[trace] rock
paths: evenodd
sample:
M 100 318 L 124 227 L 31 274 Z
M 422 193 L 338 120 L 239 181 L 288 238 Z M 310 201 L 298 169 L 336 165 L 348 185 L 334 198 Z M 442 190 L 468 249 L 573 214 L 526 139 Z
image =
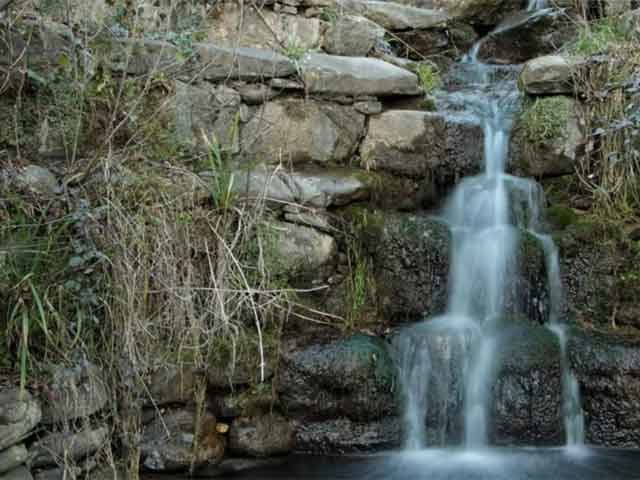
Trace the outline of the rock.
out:
M 361 233 L 368 252 L 372 259 L 379 304 L 385 318 L 392 322 L 400 323 L 438 315 L 445 312 L 448 295 L 448 280 L 451 249 L 451 236 L 446 225 L 434 219 L 408 214 L 384 212 Z M 519 236 L 518 253 L 508 265 L 508 276 L 513 279 L 507 286 L 505 293 L 505 310 L 508 315 L 522 315 L 540 323 L 546 321 L 549 311 L 544 250 L 539 242 L 527 232 L 513 231 L 514 235 Z
M 366 234 L 371 243 L 368 247 L 371 253 L 379 303 L 385 318 L 394 321 L 417 320 L 425 315 L 429 316 L 443 312 L 446 305 L 448 283 L 450 236 L 448 228 L 442 223 L 431 219 L 405 214 L 397 214 L 389 215 L 385 213 L 378 221 L 380 225 L 375 225 Z
M 220 464 L 213 466 L 207 466 L 197 471 L 197 476 L 206 478 L 213 477 L 223 477 L 251 470 L 268 467 L 275 467 L 286 463 L 286 457 L 258 458 L 232 458 L 225 458 Z
M 36 165 L 28 165 L 20 170 L 16 178 L 17 185 L 21 187 L 43 195 L 55 195 L 61 193 L 62 189 L 55 175 L 49 170 L 43 167 Z
M 242 456 L 257 457 L 265 457 L 286 454 L 293 450 L 294 442 L 294 433 L 293 428 L 289 421 L 277 414 L 269 414 L 264 416 L 254 417 L 242 417 L 235 420 L 231 428 L 229 436 L 229 448 L 232 453 Z
M 450 185 L 461 177 L 479 171 L 483 163 L 483 153 L 477 146 L 482 144 L 483 132 L 479 124 L 466 118 L 439 113 L 404 110 L 389 110 L 370 119 L 368 132 L 360 148 L 361 163 L 370 169 L 413 178 L 424 178 L 428 176 L 441 185 Z
M 213 389 L 227 391 L 239 386 L 245 386 L 254 384 L 260 381 L 261 371 L 259 363 L 259 359 L 252 359 L 248 361 L 237 362 L 234 366 L 217 364 L 209 365 L 207 372 L 208 385 Z M 273 375 L 273 366 L 268 361 L 265 367 L 265 380 L 269 380 Z
M 564 444 L 563 432 L 561 361 L 560 346 L 557 338 L 547 327 L 528 325 L 525 319 L 521 324 L 504 328 L 499 338 L 499 351 L 497 381 L 493 389 L 493 412 L 492 417 L 493 431 L 491 435 L 492 444 L 505 445 L 545 445 L 552 446 Z
M 218 11 L 215 22 L 208 32 L 209 41 L 219 46 L 231 48 L 240 47 L 251 47 L 274 50 L 281 50 L 283 45 L 304 50 L 309 50 L 319 48 L 321 41 L 321 33 L 320 20 L 316 18 L 307 18 L 277 13 L 267 9 L 262 9 L 258 12 L 254 6 L 246 5 L 242 8 L 239 2 L 224 2 Z
M 277 404 L 278 400 L 273 391 L 270 384 L 262 384 L 241 392 L 236 391 L 232 393 L 216 397 L 214 404 L 214 411 L 218 416 L 227 418 L 246 417 L 256 416 L 261 414 L 268 413 Z
M 607 334 L 576 328 L 570 330 L 568 348 L 569 360 L 579 382 L 582 405 L 585 416 L 585 425 L 586 443 L 598 446 L 636 448 L 640 447 L 640 349 L 637 342 L 632 342 L 614 334 Z
M 269 101 L 261 107 L 247 124 L 242 127 L 242 143 L 244 156 L 252 160 L 257 158 L 265 162 L 279 164 L 314 162 L 320 163 L 348 161 L 354 152 L 364 129 L 364 116 L 348 106 L 337 105 L 333 103 L 299 99 Z
M 44 396 L 42 400 L 42 422 L 48 424 L 69 421 L 74 419 L 88 417 L 100 411 L 106 406 L 109 399 L 109 394 L 106 383 L 99 368 L 89 363 L 83 363 L 70 368 L 57 367 L 54 371 L 51 382 L 43 389 Z
M 571 63 L 564 57 L 559 55 L 550 55 L 536 58 L 527 62 L 523 68 L 519 80 L 519 86 L 522 91 L 531 95 L 564 94 L 570 95 L 573 94 L 573 79 Z
M 270 231 L 276 238 L 276 248 L 278 257 L 281 262 L 281 267 L 288 271 L 298 274 L 316 275 L 318 269 L 333 261 L 337 251 L 336 243 L 333 237 L 319 232 L 315 229 L 286 222 L 270 222 L 268 227 Z
M 0 475 L 15 469 L 27 461 L 28 457 L 28 452 L 24 445 L 14 445 L 1 452 L 0 450 Z
M 34 480 L 31 474 L 27 468 L 23 466 L 21 466 L 3 474 L 0 478 L 2 480 Z
M 345 418 L 316 422 L 300 422 L 297 426 L 295 434 L 296 452 L 319 454 L 338 454 L 361 453 L 383 450 L 391 450 L 401 445 L 401 432 L 399 419 L 392 417 L 385 417 L 380 420 L 363 423 L 355 422 Z
M 351 13 L 360 15 L 374 22 L 387 30 L 427 29 L 440 26 L 444 26 L 448 18 L 446 12 L 435 10 L 417 8 L 392 2 L 365 0 L 337 0 L 337 7 L 343 9 Z
M 296 73 L 296 66 L 289 58 L 272 51 L 246 47 L 232 48 L 219 47 L 213 44 L 197 43 L 194 47 L 198 55 L 199 60 L 203 65 L 200 71 L 201 78 L 212 81 L 222 81 L 230 79 L 255 80 L 261 80 L 265 78 L 280 77 L 285 77 Z
M 194 402 L 197 387 L 199 379 L 198 376 L 191 367 L 185 365 L 181 366 L 173 365 L 164 365 L 153 372 L 148 384 L 149 392 L 148 406 L 154 406 L 158 407 L 176 403 L 181 403 L 185 404 Z
M 277 388 L 282 406 L 289 419 L 293 416 L 319 420 L 341 417 L 346 417 L 356 421 L 366 421 L 380 418 L 395 412 L 395 403 L 393 389 L 395 378 L 395 369 L 384 342 L 375 337 L 359 334 L 343 340 L 336 341 L 327 345 L 314 345 L 302 350 L 292 352 L 285 355 Z
M 382 103 L 376 100 L 368 100 L 364 101 L 358 101 L 353 104 L 354 109 L 359 112 L 366 115 L 376 115 L 382 113 Z
M 125 39 L 113 39 L 104 50 L 104 60 L 111 69 L 117 72 L 125 72 L 131 75 L 140 76 L 162 71 L 166 74 L 178 73 L 190 59 L 183 55 L 177 47 L 171 43 L 158 40 L 141 39 Z
M 521 1 L 517 0 L 402 0 L 399 2 L 423 8 L 440 9 L 445 10 L 450 18 L 454 20 L 461 21 L 474 25 L 488 27 L 497 25 L 505 16 L 521 10 L 523 6 Z
M 457 58 L 464 53 L 469 51 L 478 38 L 478 34 L 475 31 L 472 26 L 462 23 L 449 23 L 445 26 L 427 29 L 407 30 L 395 32 L 396 36 L 411 48 L 403 48 L 402 44 L 399 47 L 403 53 L 406 53 L 407 57 L 417 61 L 422 60 L 426 57 L 439 54 Z
M 105 427 L 94 429 L 86 429 L 77 433 L 52 433 L 43 437 L 34 444 L 30 449 L 30 455 L 32 456 L 31 465 L 37 468 L 48 466 L 54 466 L 63 464 L 67 461 L 77 461 L 87 456 L 96 452 L 108 442 L 109 438 L 109 430 Z
M 488 36 L 483 40 L 478 51 L 478 59 L 488 63 L 511 64 L 522 63 L 539 56 L 549 54 L 556 51 L 558 47 L 573 38 L 576 26 L 559 10 L 546 9 L 541 11 L 533 12 L 521 11 L 513 14 L 507 18 Z
M 323 232 L 330 233 L 336 229 L 331 224 L 330 219 L 326 213 L 322 211 L 308 210 L 302 210 L 295 208 L 285 207 L 285 211 L 284 218 L 287 222 L 310 227 Z
M 17 388 L 0 391 L 0 451 L 1 451 L 18 443 L 25 437 L 37 426 L 41 419 L 41 409 L 39 403 L 27 392 L 21 392 Z
M 147 470 L 158 472 L 183 471 L 189 470 L 192 466 L 196 468 L 221 461 L 225 448 L 223 440 L 216 431 L 216 418 L 207 411 L 198 416 L 193 410 L 180 409 L 166 411 L 152 422 L 144 427 L 140 445 L 142 460 L 142 466 Z M 197 449 L 194 453 L 195 434 L 198 434 Z
M 510 160 L 511 168 L 519 174 L 524 176 L 547 177 L 559 176 L 574 173 L 576 165 L 582 153 L 586 140 L 584 122 L 581 106 L 576 100 L 562 96 L 540 97 L 525 105 L 516 121 L 512 132 L 510 150 Z
M 171 102 L 171 107 L 174 117 L 175 132 L 182 143 L 209 148 L 203 136 L 213 143 L 217 143 L 224 152 L 238 153 L 240 149 L 240 136 L 236 125 L 241 105 L 241 96 L 237 91 L 223 85 L 214 87 L 205 83 L 198 85 L 176 81 L 175 86 L 175 95 Z
M 269 86 L 262 84 L 244 84 L 242 85 L 234 86 L 235 90 L 239 93 L 243 102 L 249 105 L 258 105 L 264 103 L 277 97 L 280 93 L 279 91 Z
M 331 23 L 327 31 L 324 36 L 323 48 L 327 53 L 335 55 L 352 56 L 356 57 L 365 56 L 374 48 L 376 44 L 384 38 L 384 29 L 375 23 L 363 17 L 348 15 L 341 16 L 340 15 L 336 21 Z
M 249 199 L 259 199 L 263 198 L 283 204 L 295 204 L 320 208 L 327 208 L 331 206 L 343 206 L 355 201 L 367 198 L 370 189 L 357 170 L 347 169 L 313 170 L 300 172 L 286 171 L 279 167 L 258 166 L 254 169 L 234 172 L 233 190 L 240 198 Z
M 301 74 L 307 91 L 312 94 L 317 93 L 337 95 L 351 95 L 355 96 L 366 95 L 379 96 L 402 95 L 416 95 L 420 93 L 417 75 L 378 59 L 372 58 L 349 57 L 318 54 L 306 54 L 300 62 Z

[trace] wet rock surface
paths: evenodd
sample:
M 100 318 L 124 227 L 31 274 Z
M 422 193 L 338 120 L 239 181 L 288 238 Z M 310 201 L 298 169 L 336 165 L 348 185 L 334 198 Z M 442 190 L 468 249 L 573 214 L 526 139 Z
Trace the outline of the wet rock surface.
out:
M 274 414 L 268 414 L 263 416 L 251 417 L 241 417 L 235 420 L 231 428 L 229 436 L 229 448 L 234 455 L 254 457 L 264 457 L 287 454 L 293 450 L 294 444 L 294 431 L 290 421 L 280 415 Z

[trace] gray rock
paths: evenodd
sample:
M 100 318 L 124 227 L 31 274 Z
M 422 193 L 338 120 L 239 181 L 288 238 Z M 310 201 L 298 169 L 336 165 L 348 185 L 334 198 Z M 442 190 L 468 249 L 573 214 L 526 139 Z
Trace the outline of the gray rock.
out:
M 197 468 L 208 464 L 214 464 L 222 460 L 224 452 L 224 442 L 216 430 L 216 418 L 210 413 L 205 411 L 199 416 L 192 410 L 181 409 L 165 411 L 152 422 L 143 428 L 140 446 L 142 458 L 142 466 L 147 470 L 158 472 L 185 471 L 190 469 L 192 465 Z M 196 432 L 198 432 L 197 451 L 193 452 Z M 198 420 L 200 425 L 195 425 Z
M 109 399 L 109 394 L 106 383 L 99 368 L 89 363 L 83 363 L 69 368 L 57 367 L 53 374 L 51 382 L 46 389 L 46 398 L 42 398 L 42 423 L 49 424 L 63 422 L 79 418 L 88 417 L 100 411 L 106 406 Z
M 36 442 L 30 449 L 30 454 L 32 457 L 32 467 L 40 467 L 61 465 L 66 461 L 76 461 L 96 452 L 108 442 L 109 438 L 109 430 L 105 427 L 94 429 L 86 429 L 77 433 L 52 433 L 45 436 Z
M 303 210 L 296 208 L 285 207 L 284 219 L 288 222 L 310 227 L 321 231 L 329 233 L 336 230 L 331 224 L 330 219 L 325 211 L 311 210 Z
M 346 418 L 316 422 L 299 422 L 295 431 L 296 451 L 305 453 L 320 454 L 338 454 L 361 453 L 383 450 L 388 450 L 399 447 L 401 443 L 401 434 L 400 421 L 394 417 L 385 417 L 380 420 L 368 422 L 355 422 Z
M 463 21 L 472 25 L 487 26 L 494 26 L 500 22 L 504 17 L 515 12 L 522 10 L 523 5 L 520 0 L 399 0 L 398 3 L 411 5 L 422 8 L 444 10 L 452 20 Z
M 0 451 L 20 442 L 25 437 L 37 426 L 41 419 L 41 409 L 39 403 L 27 392 L 22 392 L 18 389 L 9 389 L 0 392 Z
M 153 72 L 176 73 L 183 68 L 189 59 L 183 56 L 175 45 L 160 40 L 120 39 L 113 39 L 105 50 L 106 55 L 105 60 L 111 69 L 120 72 L 125 72 L 131 75 L 147 75 Z
M 0 480 L 34 480 L 31 474 L 27 468 L 23 466 L 20 466 L 0 476 Z
M 208 32 L 208 40 L 222 47 L 250 47 L 274 50 L 281 50 L 282 44 L 306 50 L 319 48 L 321 40 L 321 25 L 318 18 L 307 18 L 282 14 L 262 8 L 258 11 L 251 5 L 242 6 L 235 2 L 226 2 L 217 9 L 215 22 Z
M 200 73 L 201 78 L 212 81 L 221 81 L 231 79 L 259 80 L 266 78 L 290 76 L 296 72 L 296 66 L 289 58 L 272 51 L 246 47 L 232 48 L 219 47 L 212 44 L 199 43 L 194 45 L 198 55 L 199 61 L 203 64 Z
M 203 135 L 212 143 L 217 142 L 220 148 L 227 152 L 236 153 L 240 150 L 240 135 L 236 124 L 241 106 L 241 96 L 237 91 L 223 85 L 215 87 L 205 83 L 197 85 L 176 81 L 175 88 L 175 95 L 170 104 L 174 117 L 175 132 L 182 142 L 193 145 L 199 145 L 208 148 Z
M 385 343 L 376 337 L 359 334 L 345 340 L 341 340 L 325 345 L 314 345 L 302 350 L 288 353 L 284 356 L 277 388 L 282 406 L 288 417 L 301 417 L 307 419 L 328 419 L 340 417 L 346 417 L 356 421 L 364 421 L 378 419 L 395 412 L 395 402 L 393 390 L 395 382 L 395 370 Z
M 14 445 L 1 452 L 0 450 L 0 475 L 12 470 L 18 467 L 27 461 L 28 457 L 28 452 L 24 445 Z
M 382 103 L 377 100 L 368 100 L 364 101 L 358 101 L 353 104 L 354 108 L 359 112 L 366 115 L 376 115 L 382 112 Z
M 222 417 L 230 418 L 255 416 L 269 413 L 278 402 L 278 400 L 273 391 L 270 384 L 267 383 L 242 391 L 237 390 L 228 394 L 216 396 L 213 402 L 213 409 L 216 415 Z
M 502 445 L 561 445 L 564 441 L 564 430 L 562 410 L 562 391 L 560 346 L 557 337 L 548 329 L 542 326 L 534 326 L 524 321 L 518 324 L 501 329 L 497 379 L 493 392 L 493 431 L 491 435 L 492 443 Z
M 581 155 L 586 142 L 585 129 L 582 108 L 579 102 L 570 97 L 555 96 L 538 98 L 524 107 L 513 128 L 510 145 L 511 168 L 523 176 L 546 177 L 560 176 L 574 173 L 576 165 Z M 549 129 L 557 130 L 551 138 L 540 138 L 532 137 L 532 132 L 540 131 L 544 124 L 540 122 L 545 122 Z
M 416 95 L 420 93 L 417 75 L 378 59 L 372 58 L 349 57 L 318 54 L 306 54 L 300 62 L 301 74 L 306 88 L 309 93 L 316 93 L 359 96 L 364 95 L 380 96 L 403 95 Z
M 585 426 L 586 442 L 597 446 L 636 448 L 640 447 L 640 370 L 640 347 L 637 342 L 614 333 L 604 333 L 575 327 L 569 332 L 568 357 L 579 382 L 582 404 L 585 416 Z
M 242 456 L 257 457 L 264 457 L 287 454 L 293 450 L 294 442 L 294 431 L 290 421 L 277 414 L 269 414 L 258 417 L 242 417 L 235 420 L 232 425 L 229 434 L 229 448 L 232 453 Z
M 185 404 L 194 402 L 196 390 L 198 382 L 198 376 L 192 367 L 185 365 L 181 366 L 175 365 L 164 365 L 153 372 L 148 384 L 150 398 L 147 406 L 163 406 L 168 404 L 181 403 Z
M 427 29 L 439 26 L 443 26 L 449 18 L 447 13 L 441 10 L 423 9 L 397 3 L 383 1 L 363 0 L 337 0 L 337 6 L 351 13 L 360 15 L 372 21 L 388 30 Z
M 364 116 L 350 107 L 327 102 L 307 101 L 300 99 L 288 99 L 269 102 L 260 107 L 249 122 L 242 127 L 242 147 L 244 156 L 252 160 L 257 158 L 264 162 L 279 164 L 314 162 L 321 163 L 347 161 L 354 152 L 364 129 Z
M 243 102 L 249 105 L 258 105 L 264 103 L 277 97 L 280 93 L 278 90 L 263 84 L 255 84 L 246 84 L 234 86 L 235 90 L 237 90 L 241 97 Z
M 271 222 L 267 225 L 277 238 L 276 247 L 278 257 L 282 263 L 282 267 L 288 271 L 297 274 L 316 274 L 319 268 L 332 262 L 337 252 L 337 246 L 334 238 L 311 228 L 286 222 Z
M 285 171 L 280 167 L 259 166 L 250 170 L 235 172 L 233 187 L 236 194 L 243 198 L 251 200 L 264 198 L 282 204 L 297 204 L 320 208 L 326 208 L 332 206 L 343 206 L 355 201 L 367 198 L 370 189 L 356 170 L 346 169 L 337 169 L 300 172 Z
M 49 170 L 43 167 L 36 165 L 29 165 L 20 170 L 16 178 L 18 186 L 28 189 L 40 194 L 49 195 L 59 194 L 62 190 L 58 181 L 54 174 Z
M 399 31 L 394 34 L 401 40 L 411 47 L 406 49 L 406 53 L 411 59 L 420 60 L 435 55 L 441 55 L 456 58 L 469 51 L 473 45 L 478 39 L 478 35 L 470 24 L 463 23 L 449 23 L 445 26 L 426 29 L 409 30 Z
M 519 87 L 525 92 L 531 95 L 562 94 L 573 94 L 573 86 L 572 65 L 565 57 L 558 55 L 547 55 L 549 56 L 538 57 L 527 62 L 523 68 L 519 80 Z
M 477 146 L 482 144 L 483 132 L 478 122 L 465 118 L 439 113 L 405 110 L 389 110 L 370 119 L 368 132 L 360 148 L 361 163 L 369 169 L 384 171 L 397 175 L 415 178 L 424 178 L 429 176 L 439 184 L 450 185 L 461 177 L 480 171 L 483 162 L 482 151 Z
M 375 23 L 363 17 L 349 15 L 339 16 L 335 22 L 331 23 L 324 37 L 323 48 L 327 53 L 346 56 L 366 56 L 384 36 L 384 29 Z

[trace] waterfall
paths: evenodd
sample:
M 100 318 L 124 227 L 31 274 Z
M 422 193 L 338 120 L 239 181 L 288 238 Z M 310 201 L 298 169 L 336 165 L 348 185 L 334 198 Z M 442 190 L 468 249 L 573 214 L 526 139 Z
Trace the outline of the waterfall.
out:
M 527 11 L 534 11 L 543 9 L 547 7 L 547 1 L 545 0 L 529 0 L 527 7 Z
M 551 238 L 543 233 L 541 216 L 544 197 L 540 186 L 532 180 L 513 177 L 505 172 L 512 120 L 519 107 L 520 96 L 516 84 L 515 71 L 505 71 L 505 67 L 486 65 L 476 61 L 481 39 L 460 64 L 466 90 L 443 94 L 443 103 L 456 109 L 462 108 L 479 121 L 484 131 L 484 171 L 479 175 L 463 179 L 455 188 L 440 216 L 450 228 L 452 239 L 447 307 L 443 315 L 404 329 L 394 337 L 395 357 L 400 370 L 404 404 L 405 447 L 411 449 L 444 444 L 453 440 L 447 435 L 460 427 L 463 436 L 456 439 L 468 448 L 488 447 L 491 422 L 492 392 L 500 366 L 501 324 L 507 314 L 507 296 L 517 274 L 513 260 L 518 254 L 519 237 L 525 232 L 537 238 L 545 252 L 549 301 L 548 327 L 557 337 L 560 345 L 563 393 L 563 411 L 567 445 L 579 445 L 583 442 L 584 421 L 580 404 L 579 385 L 569 366 L 565 330 L 561 323 L 563 298 L 557 250 Z M 530 1 L 527 9 L 538 13 L 545 1 Z M 462 411 L 461 426 L 448 412 Z M 462 378 L 462 385 L 457 384 L 454 378 Z

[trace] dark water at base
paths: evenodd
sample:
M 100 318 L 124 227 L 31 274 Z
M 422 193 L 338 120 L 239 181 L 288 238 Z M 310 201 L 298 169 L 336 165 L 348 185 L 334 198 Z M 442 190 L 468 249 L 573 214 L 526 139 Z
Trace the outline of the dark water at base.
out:
M 304 480 L 308 479 L 339 480 L 532 480 L 640 480 L 640 450 L 585 449 L 575 450 L 558 449 L 524 448 L 520 449 L 494 449 L 483 451 L 468 451 L 448 449 L 432 449 L 412 452 L 388 453 L 370 456 L 321 457 L 317 456 L 293 456 L 283 465 L 228 475 L 222 478 L 254 480 Z M 147 476 L 144 480 L 163 480 L 183 478 L 178 476 Z

